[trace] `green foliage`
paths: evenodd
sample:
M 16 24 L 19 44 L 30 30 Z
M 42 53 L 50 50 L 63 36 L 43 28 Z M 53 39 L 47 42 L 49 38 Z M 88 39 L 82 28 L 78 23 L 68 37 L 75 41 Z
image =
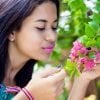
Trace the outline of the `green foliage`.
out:
M 69 11 L 70 12 L 70 15 L 61 17 L 62 20 L 63 18 L 67 17 L 67 20 L 62 23 L 65 23 L 65 25 L 62 27 L 59 25 L 59 30 L 58 30 L 58 41 L 57 41 L 57 47 L 53 56 L 55 56 L 56 60 L 58 60 L 57 58 L 57 53 L 60 55 L 61 58 L 62 52 L 61 51 L 62 51 L 62 49 L 67 51 L 67 49 L 71 49 L 73 41 L 75 41 L 75 40 L 80 39 L 82 41 L 82 43 L 84 43 L 85 46 L 87 47 L 91 47 L 92 46 L 92 47 L 97 47 L 99 49 L 100 48 L 100 43 L 99 42 L 100 42 L 100 1 L 99 0 L 97 0 L 97 2 L 96 2 L 96 6 L 95 6 L 96 7 L 91 10 L 91 9 L 90 9 L 86 6 L 86 4 L 84 3 L 84 0 L 62 0 L 61 2 L 63 3 L 61 4 L 61 14 L 62 12 Z M 59 59 L 59 63 L 62 63 L 62 58 Z M 58 50 L 56 54 L 56 51 L 57 49 L 61 49 L 61 50 L 59 50 L 59 53 L 58 53 Z M 67 29 L 65 28 L 67 24 L 69 27 Z M 67 58 L 68 54 L 66 54 L 66 58 Z M 66 62 L 66 59 L 65 59 L 65 62 Z
M 100 24 L 100 14 L 96 13 L 94 13 L 93 16 L 93 20 L 98 24 Z
M 65 23 L 64 21 L 65 25 L 64 27 L 59 26 L 58 36 L 57 47 L 55 51 L 55 53 L 57 49 L 61 49 L 59 52 L 60 56 L 59 61 L 58 61 L 57 56 L 56 54 L 56 62 L 57 60 L 59 63 L 63 63 L 64 67 L 64 68 L 68 73 L 70 77 L 74 77 L 72 76 L 76 75 L 78 76 L 80 74 L 77 69 L 75 62 L 74 64 L 68 59 L 67 61 L 67 59 L 69 55 L 69 54 L 66 53 L 66 58 L 64 59 L 62 59 L 63 58 L 62 54 L 63 56 L 62 48 L 63 50 L 67 51 L 71 49 L 72 45 L 73 42 L 78 39 L 87 47 L 94 47 L 99 49 L 100 51 L 100 0 L 97 0 L 96 3 L 95 7 L 92 9 L 88 8 L 84 2 L 84 0 L 62 0 L 61 3 L 62 1 L 61 8 L 61 12 L 69 11 L 71 15 L 67 16 L 67 19 Z M 90 53 L 89 56 L 90 58 L 94 58 L 94 54 Z M 70 27 L 66 30 L 65 28 L 67 24 Z M 65 100 L 64 98 L 60 100 Z M 53 56 L 55 56 L 54 54 Z M 62 18 L 63 20 L 63 17 Z
M 77 68 L 77 64 L 74 62 L 73 62 L 69 59 L 67 59 L 65 66 L 64 64 L 64 69 L 69 73 L 67 74 L 71 77 L 69 78 L 74 78 L 72 77 L 76 75 L 77 76 L 81 75 L 80 74 L 80 73 Z
M 99 49 L 100 47 L 100 37 L 99 35 L 96 39 L 96 45 Z
M 70 11 L 71 14 L 69 19 L 64 23 L 66 23 L 65 26 L 68 25 L 69 25 L 69 27 L 66 31 L 64 27 L 61 27 L 59 26 L 58 42 L 57 43 L 58 47 L 56 49 L 58 48 L 66 50 L 69 48 L 73 47 L 72 46 L 73 41 L 78 40 L 76 39 L 80 39 L 85 46 L 88 47 L 95 47 L 99 49 L 100 47 L 100 0 L 97 0 L 96 3 L 95 8 L 91 9 L 88 8 L 84 2 L 84 0 L 62 0 L 61 3 L 62 1 L 61 8 L 61 12 L 68 11 Z M 59 54 L 61 55 L 62 53 L 60 50 Z M 60 58 L 61 62 L 60 61 L 58 62 L 62 63 L 62 61 Z M 66 63 L 66 58 L 65 61 Z M 70 67 L 69 69 L 71 69 Z M 55 51 L 56 53 L 56 50 Z M 57 58 L 56 59 L 57 61 Z M 74 74 L 74 71 L 73 72 Z
M 69 24 L 71 25 L 71 29 L 73 30 L 73 34 L 77 35 L 77 39 L 81 39 L 79 40 L 87 47 L 93 47 L 99 49 L 100 47 L 100 12 L 96 11 L 94 12 L 89 9 L 86 8 L 86 5 L 85 5 L 83 0 L 68 0 L 67 3 L 68 1 L 68 5 L 71 11 L 71 16 L 73 23 Z M 79 73 L 76 67 L 77 65 L 74 63 L 70 62 L 70 60 L 67 60 L 66 63 L 67 64 L 63 67 L 66 69 L 70 76 L 71 77 L 75 75 L 79 74 Z M 94 58 L 94 54 L 90 53 L 89 56 L 90 58 Z M 98 1 L 97 4 L 95 8 L 95 9 L 99 10 L 97 9 L 98 7 Z M 89 13 L 91 12 L 92 12 L 90 16 Z
M 84 3 L 83 4 L 83 0 L 76 0 L 78 1 L 74 0 L 68 0 L 68 5 L 70 8 L 72 12 L 76 12 L 78 10 L 82 10 L 84 12 L 86 9 L 86 7 Z
M 90 57 L 88 58 L 95 58 L 95 53 L 93 52 L 89 52 L 88 56 Z
M 85 30 L 86 36 L 88 36 L 90 38 L 94 38 L 95 34 L 96 36 L 95 29 L 93 28 L 94 27 L 88 24 L 85 25 Z

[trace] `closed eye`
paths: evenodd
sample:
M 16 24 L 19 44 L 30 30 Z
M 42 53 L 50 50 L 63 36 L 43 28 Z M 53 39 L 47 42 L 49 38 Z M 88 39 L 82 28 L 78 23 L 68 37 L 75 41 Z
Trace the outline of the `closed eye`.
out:
M 46 29 L 44 28 L 36 27 L 36 29 L 40 31 L 44 31 Z
M 57 31 L 57 27 L 52 27 L 52 30 Z
M 39 31 L 45 31 L 46 28 L 43 28 L 37 27 L 35 28 Z M 53 32 L 54 31 L 57 31 L 57 27 L 52 27 Z

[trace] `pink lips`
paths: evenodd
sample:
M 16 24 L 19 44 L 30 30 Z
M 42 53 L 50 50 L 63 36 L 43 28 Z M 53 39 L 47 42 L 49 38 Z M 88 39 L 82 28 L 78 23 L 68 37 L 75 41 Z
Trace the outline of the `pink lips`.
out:
M 52 53 L 54 46 L 49 46 L 47 47 L 43 47 L 43 50 L 47 53 L 49 54 Z

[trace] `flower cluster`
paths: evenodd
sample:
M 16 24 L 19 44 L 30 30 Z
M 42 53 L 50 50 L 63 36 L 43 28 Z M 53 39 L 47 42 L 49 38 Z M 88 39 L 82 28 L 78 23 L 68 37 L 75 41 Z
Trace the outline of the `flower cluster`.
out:
M 73 43 L 73 48 L 72 48 L 69 56 L 69 60 L 68 58 L 64 66 L 65 71 L 67 71 L 67 72 L 71 79 L 72 78 L 75 76 L 79 76 L 82 71 L 83 73 L 83 70 L 88 70 L 89 71 L 93 69 L 96 65 L 96 63 L 100 62 L 100 52 L 98 48 L 94 47 L 90 48 L 92 47 L 88 47 L 88 49 L 85 44 L 82 43 L 84 42 L 76 41 Z
M 70 56 L 69 56 L 71 60 L 72 61 L 77 63 L 78 64 L 78 68 L 80 69 L 84 69 L 85 68 L 87 70 L 91 70 L 95 65 L 95 57 L 96 53 L 95 52 L 90 49 L 92 48 L 86 48 L 81 42 L 77 41 L 76 40 L 73 44 L 73 48 L 71 50 Z M 98 55 L 99 57 L 99 54 Z M 91 55 L 93 56 L 90 56 Z
M 69 57 L 73 60 L 79 57 L 79 55 L 83 54 L 86 55 L 88 51 L 79 41 L 75 41 L 73 44 L 73 49 L 72 47 L 71 52 Z

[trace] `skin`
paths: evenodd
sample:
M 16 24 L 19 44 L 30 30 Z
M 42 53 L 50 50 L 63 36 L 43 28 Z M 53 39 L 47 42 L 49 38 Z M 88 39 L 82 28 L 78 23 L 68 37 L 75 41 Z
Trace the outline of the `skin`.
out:
M 4 81 L 6 85 L 8 85 L 12 86 L 16 84 L 13 79 L 16 74 L 29 59 L 34 59 L 43 61 L 47 61 L 51 54 L 51 52 L 45 52 L 45 50 L 43 50 L 43 47 L 53 46 L 54 47 L 57 37 L 57 34 L 55 29 L 57 28 L 57 12 L 56 7 L 53 3 L 49 1 L 40 5 L 34 10 L 32 14 L 25 19 L 22 24 L 21 30 L 17 31 L 12 31 L 14 32 L 9 35 L 9 53 L 8 68 L 5 79 Z M 63 89 L 64 77 L 65 79 L 66 75 L 65 71 L 57 68 L 49 68 L 33 74 L 33 77 L 26 86 L 27 89 L 35 99 L 36 100 L 56 100 L 58 95 L 59 96 L 62 93 Z M 22 91 L 21 91 L 12 99 L 15 100 L 28 100 L 28 99 Z
M 100 77 L 100 61 L 96 61 L 97 64 L 96 65 L 91 71 L 83 71 L 81 75 L 79 76 L 81 77 L 77 77 L 74 82 L 72 89 L 69 96 L 68 100 L 84 100 L 85 95 L 88 87 L 91 81 L 94 81 L 95 79 Z M 81 91 L 83 92 L 78 92 Z
M 9 73 L 13 71 L 9 71 L 10 70 L 14 70 L 14 73 L 17 73 L 26 62 L 30 59 L 34 59 L 44 61 L 48 60 L 48 57 L 49 59 L 51 53 L 46 53 L 42 48 L 42 47 L 46 47 L 52 45 L 54 46 L 57 38 L 57 34 L 55 29 L 52 28 L 57 28 L 57 20 L 56 9 L 55 5 L 50 2 L 51 3 L 44 4 L 35 9 L 35 11 L 28 17 L 24 20 L 20 31 L 14 31 L 11 35 L 10 33 L 9 40 L 10 40 L 9 45 L 9 60 L 8 64 L 9 68 L 8 70 Z M 40 12 L 42 13 L 40 16 Z M 45 20 L 47 22 L 44 22 Z M 6 75 L 9 76 L 9 75 L 10 74 Z M 44 21 L 42 21 L 43 19 Z M 41 29 L 38 29 L 39 28 Z

